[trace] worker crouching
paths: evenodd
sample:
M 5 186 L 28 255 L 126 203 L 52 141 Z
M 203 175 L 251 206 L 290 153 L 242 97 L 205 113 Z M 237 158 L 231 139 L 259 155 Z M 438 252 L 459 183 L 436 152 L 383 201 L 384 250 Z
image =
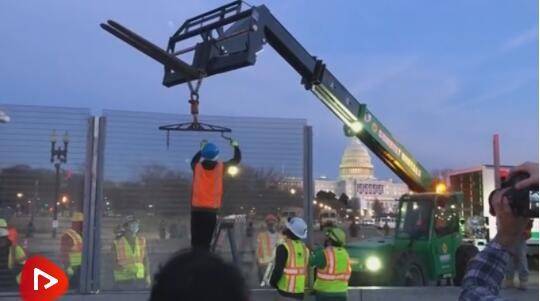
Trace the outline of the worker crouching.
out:
M 316 250 L 310 260 L 310 265 L 317 268 L 316 279 L 313 287 L 317 301 L 343 301 L 347 300 L 348 283 L 351 273 L 351 267 L 348 253 L 344 246 L 346 242 L 346 234 L 341 228 L 335 227 L 327 229 L 325 233 L 326 239 L 324 248 Z
M 234 158 L 226 162 L 219 161 L 218 158 L 220 152 L 218 147 L 214 144 L 203 140 L 201 143 L 201 150 L 196 153 L 191 162 L 193 173 L 192 195 L 191 202 L 191 241 L 192 247 L 209 250 L 211 241 L 217 222 L 217 214 L 222 205 L 223 187 L 223 177 L 228 168 L 234 167 L 241 162 L 241 154 L 238 144 L 235 140 L 231 140 L 230 144 L 234 149 Z
M 304 297 L 304 293 L 307 282 L 307 277 L 309 258 L 309 250 L 302 240 L 307 237 L 307 226 L 303 219 L 296 217 L 292 217 L 287 223 L 284 232 L 284 240 L 280 243 L 276 249 L 274 268 L 270 281 L 270 285 L 276 288 L 279 294 L 277 300 L 302 300 Z
M 146 243 L 146 239 L 139 235 L 139 221 L 132 216 L 127 216 L 124 225 L 124 234 L 115 239 L 113 243 L 113 251 L 115 263 L 113 274 L 115 282 L 116 289 L 140 289 L 147 288 L 150 284 L 150 274 Z

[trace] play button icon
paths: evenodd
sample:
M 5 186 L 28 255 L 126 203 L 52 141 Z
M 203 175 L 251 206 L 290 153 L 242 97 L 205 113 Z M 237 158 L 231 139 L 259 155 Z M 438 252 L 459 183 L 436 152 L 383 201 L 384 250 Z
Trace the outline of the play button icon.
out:
M 24 265 L 21 277 L 20 292 L 23 301 L 51 301 L 56 300 L 65 294 L 69 286 L 69 281 L 64 271 L 50 260 L 42 256 L 35 256 L 28 259 Z
M 49 282 L 42 287 L 46 290 L 53 286 L 59 282 L 56 278 L 46 273 L 38 268 L 34 268 L 34 280 L 33 278 L 34 291 L 38 291 L 39 289 L 39 276 L 46 278 Z

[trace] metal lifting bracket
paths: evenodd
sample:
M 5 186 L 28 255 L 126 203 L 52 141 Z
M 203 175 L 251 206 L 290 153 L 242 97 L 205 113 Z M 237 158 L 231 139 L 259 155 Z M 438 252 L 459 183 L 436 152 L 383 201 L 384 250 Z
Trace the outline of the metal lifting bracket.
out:
M 190 112 L 193 118 L 193 122 L 164 125 L 159 127 L 159 130 L 166 131 L 167 135 L 166 139 L 167 149 L 170 145 L 170 131 L 177 131 L 214 132 L 219 132 L 224 139 L 230 140 L 233 138 L 224 135 L 233 131 L 226 127 L 199 122 L 199 90 L 206 74 L 204 70 L 199 68 L 195 68 L 183 61 L 179 58 L 158 47 L 115 21 L 109 20 L 105 23 L 101 23 L 101 27 L 115 36 L 164 65 L 166 70 L 170 74 L 176 76 L 180 75 L 187 81 L 190 92 Z M 187 20 L 188 25 L 187 30 L 198 23 Z
M 264 5 L 243 7 L 242 1 L 235 1 L 189 19 L 170 37 L 166 49 L 160 48 L 113 21 L 101 25 L 104 29 L 162 64 L 164 68 L 163 85 L 169 87 L 256 64 L 257 55 L 267 43 L 298 73 L 305 88 L 309 90 L 333 113 L 349 128 L 356 127 L 354 134 L 413 190 L 419 192 L 431 189 L 432 177 L 429 173 L 390 133 L 352 94 L 326 67 L 322 60 L 318 59 L 308 52 L 299 42 Z M 226 128 L 208 125 L 196 122 L 159 127 L 164 130 L 181 130 L 212 131 L 226 133 Z M 198 113 L 198 95 L 191 95 L 192 112 Z M 188 53 L 192 53 L 191 62 L 187 62 L 179 57 Z

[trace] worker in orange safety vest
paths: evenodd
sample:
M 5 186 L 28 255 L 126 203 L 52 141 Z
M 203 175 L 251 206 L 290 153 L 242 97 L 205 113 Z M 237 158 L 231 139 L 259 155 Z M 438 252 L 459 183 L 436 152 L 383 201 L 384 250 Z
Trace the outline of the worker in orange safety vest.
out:
M 281 234 L 277 230 L 277 224 L 278 220 L 276 216 L 272 214 L 268 214 L 265 218 L 266 228 L 264 231 L 259 232 L 257 236 L 257 261 L 259 274 L 259 278 L 262 279 L 264 273 L 267 267 L 274 259 L 275 248 L 278 244 L 282 238 Z
M 231 139 L 230 143 L 234 150 L 234 158 L 226 162 L 219 161 L 218 158 L 220 152 L 218 147 L 212 143 L 208 143 L 205 139 L 201 143 L 201 150 L 196 153 L 191 161 L 191 165 L 193 172 L 192 194 L 191 201 L 191 241 L 192 247 L 206 250 L 210 250 L 210 245 L 217 221 L 217 214 L 222 205 L 223 187 L 223 181 L 224 173 L 226 172 L 233 176 L 238 173 L 238 165 L 241 159 L 241 153 L 237 141 Z

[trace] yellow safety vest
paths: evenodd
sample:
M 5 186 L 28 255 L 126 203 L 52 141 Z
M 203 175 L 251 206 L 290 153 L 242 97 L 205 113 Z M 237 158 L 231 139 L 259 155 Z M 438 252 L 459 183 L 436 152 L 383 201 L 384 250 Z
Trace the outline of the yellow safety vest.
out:
M 324 249 L 326 264 L 325 268 L 317 270 L 317 278 L 314 285 L 315 292 L 346 292 L 348 288 L 348 282 L 351 275 L 351 267 L 348 253 L 345 248 L 329 246 Z
M 68 264 L 67 271 L 70 276 L 74 274 L 74 269 L 81 267 L 82 257 L 82 253 L 83 243 L 82 236 L 76 231 L 72 229 L 67 229 L 63 234 L 69 236 L 73 243 L 73 244 L 68 254 Z
M 116 252 L 116 261 L 117 265 L 114 271 L 114 277 L 115 281 L 121 281 L 140 280 L 145 278 L 145 267 L 144 263 L 146 248 L 146 241 L 144 237 L 136 237 L 134 247 L 130 245 L 125 237 L 121 237 L 113 242 Z
M 8 269 L 12 270 L 13 269 L 14 269 L 16 265 L 21 265 L 22 267 L 25 263 L 26 261 L 26 255 L 24 250 L 21 246 L 17 245 L 12 245 L 10 248 L 9 252 L 8 263 Z M 16 280 L 19 285 L 20 283 L 21 273 L 20 273 L 16 276 Z
M 306 279 L 309 260 L 309 251 L 303 242 L 299 240 L 292 240 L 287 238 L 282 245 L 287 249 L 288 256 L 283 273 L 277 284 L 277 288 L 281 291 L 291 293 L 303 293 L 306 285 Z

